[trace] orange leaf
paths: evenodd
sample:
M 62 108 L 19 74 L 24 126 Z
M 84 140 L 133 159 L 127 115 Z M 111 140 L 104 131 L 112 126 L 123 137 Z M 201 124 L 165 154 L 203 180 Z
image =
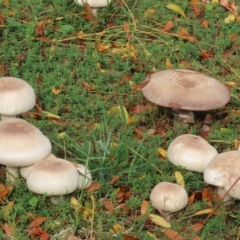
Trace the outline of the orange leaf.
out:
M 149 80 L 147 80 L 139 84 L 133 86 L 135 92 L 138 91 L 139 91 L 146 86 L 149 82 Z
M 196 39 L 193 35 L 192 37 L 185 28 L 181 28 L 179 32 L 178 33 L 179 36 L 185 40 L 186 40 L 193 43 L 197 40 Z
M 128 23 L 124 22 L 123 27 L 123 28 L 126 33 L 126 37 L 129 41 L 131 37 L 129 31 L 129 27 Z
M 46 218 L 44 217 L 37 217 L 30 223 L 29 227 L 36 227 L 40 225 L 42 223 L 46 221 Z
M 204 59 L 208 59 L 213 57 L 214 55 L 212 51 L 204 50 L 205 49 L 200 49 L 202 59 L 203 58 Z
M 14 228 L 9 225 L 10 224 L 5 223 L 4 226 L 4 230 L 7 238 L 5 239 L 9 239 L 13 237 L 14 235 Z
M 112 184 L 119 180 L 120 176 L 118 175 L 116 175 L 111 179 L 110 184 Z
M 143 201 L 141 205 L 141 214 L 143 215 L 149 210 L 149 206 L 148 201 L 144 200 Z
M 144 104 L 140 105 L 136 105 L 132 107 L 131 107 L 129 111 L 132 112 L 137 113 L 135 114 L 139 114 L 146 109 L 147 109 L 147 105 L 142 105 Z
M 228 0 L 220 0 L 220 5 L 221 5 L 227 9 L 232 13 L 235 15 L 238 15 L 238 5 L 235 3 Z
M 99 183 L 95 182 L 96 183 L 92 183 L 86 190 L 85 188 L 85 192 L 89 192 L 88 193 L 98 190 L 101 186 Z
M 84 81 L 81 83 L 82 85 L 86 90 L 88 92 L 92 91 L 91 86 L 89 85 L 90 84 Z
M 174 22 L 172 21 L 168 21 L 165 25 L 163 29 L 163 31 L 168 32 L 170 32 L 174 27 Z
M 104 202 L 104 206 L 110 213 L 114 213 L 114 206 L 112 202 L 113 201 L 107 200 Z
M 45 31 L 46 25 L 52 22 L 52 19 L 45 19 L 47 20 L 40 21 L 35 28 L 35 31 L 38 37 L 43 37 L 45 33 Z
M 166 64 L 165 62 L 166 68 L 167 69 L 172 69 L 173 67 L 169 59 L 167 57 L 166 60 Z
M 84 18 L 86 21 L 91 21 L 96 20 L 96 17 L 95 17 L 89 4 L 87 3 L 85 3 L 85 7 Z
M 164 234 L 170 239 L 179 240 L 183 240 L 183 239 L 179 234 L 179 233 L 173 230 L 168 230 L 164 231 Z
M 0 185 L 0 199 L 4 199 L 7 195 L 11 189 L 6 187 L 5 185 L 1 184 Z
M 200 5 L 196 3 L 192 3 L 191 1 L 190 5 L 195 15 L 196 16 L 197 16 L 201 15 L 204 10 L 204 8 L 200 7 Z
M 123 239 L 126 240 L 139 240 L 139 238 L 133 236 L 125 235 L 127 234 L 122 234 Z
M 101 41 L 98 41 L 96 45 L 96 47 L 98 52 L 102 52 L 106 51 L 111 47 L 107 44 L 103 44 L 99 42 Z
M 191 62 L 183 60 L 180 62 L 185 68 L 189 68 L 191 64 Z
M 204 28 L 208 28 L 209 26 L 209 24 L 207 20 L 203 20 L 202 23 L 201 23 Z
M 203 199 L 207 199 L 211 204 L 213 200 L 213 194 L 212 189 L 208 188 L 205 188 L 202 192 L 202 197 Z

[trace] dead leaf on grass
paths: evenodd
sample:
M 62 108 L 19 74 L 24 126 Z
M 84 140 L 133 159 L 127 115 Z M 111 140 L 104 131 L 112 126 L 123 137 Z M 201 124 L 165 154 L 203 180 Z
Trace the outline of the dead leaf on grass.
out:
M 141 205 L 141 214 L 144 215 L 148 212 L 149 208 L 149 202 L 145 200 L 144 199 Z
M 89 193 L 97 190 L 102 186 L 98 183 L 96 182 L 94 183 L 93 183 L 86 189 L 84 191 Z
M 220 0 L 220 5 L 221 5 L 227 9 L 232 13 L 235 15 L 238 15 L 238 5 L 235 3 L 228 0 Z
M 177 231 L 171 230 L 165 230 L 164 233 L 169 239 L 179 240 L 183 240 L 183 239 Z

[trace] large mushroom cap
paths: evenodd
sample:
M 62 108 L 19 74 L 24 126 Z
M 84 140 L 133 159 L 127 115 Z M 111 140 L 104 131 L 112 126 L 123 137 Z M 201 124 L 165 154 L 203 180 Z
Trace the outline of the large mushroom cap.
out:
M 167 153 L 168 158 L 170 162 L 177 166 L 181 166 L 187 169 L 188 170 L 199 172 L 203 172 L 205 168 L 218 153 L 216 149 L 207 142 L 207 141 L 200 137 L 195 135 L 189 134 L 185 134 L 179 136 L 172 141 L 168 148 Z
M 29 168 L 29 172 L 26 175 L 26 180 L 28 188 L 32 191 L 39 194 L 56 195 L 62 195 L 70 193 L 76 190 L 78 186 L 79 176 L 77 170 L 72 163 L 63 159 L 56 158 L 54 155 L 50 154 L 47 158 L 34 164 L 34 165 Z
M 215 79 L 207 76 L 201 73 L 195 71 L 182 69 L 173 69 L 171 70 L 166 70 L 154 73 L 147 79 L 144 81 L 150 81 L 142 89 L 143 95 L 150 101 L 158 105 L 168 107 L 180 109 L 199 111 L 210 110 L 222 107 L 230 100 L 230 93 L 226 86 Z
M 24 120 L 15 118 L 11 118 L 4 121 L 0 121 L 0 163 L 9 166 L 28 166 L 33 164 L 38 161 L 43 159 L 50 154 L 51 150 L 51 144 L 48 138 L 37 128 L 31 124 Z
M 26 112 L 33 108 L 35 104 L 35 94 L 33 88 L 25 81 L 18 78 L 10 77 L 1 77 L 0 80 L 0 113 L 4 115 L 15 115 Z
M 188 202 L 188 196 L 186 190 L 181 186 L 177 184 L 166 182 L 162 182 L 158 184 L 152 189 L 150 196 L 150 200 L 154 208 L 158 209 L 161 213 L 162 211 L 171 212 L 175 212 L 179 211 L 185 207 L 187 207 L 186 206 Z

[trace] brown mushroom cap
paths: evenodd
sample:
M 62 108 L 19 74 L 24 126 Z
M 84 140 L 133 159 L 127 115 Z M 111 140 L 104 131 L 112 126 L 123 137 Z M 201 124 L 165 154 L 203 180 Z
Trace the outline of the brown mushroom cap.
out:
M 217 80 L 195 71 L 182 69 L 172 69 L 170 70 L 166 70 L 154 73 L 148 78 L 144 81 L 150 81 L 142 89 L 143 95 L 150 101 L 156 104 L 161 106 L 187 110 L 202 111 L 215 109 L 224 106 L 230 99 L 230 93 L 226 86 Z
M 1 77 L 0 80 L 0 113 L 4 115 L 15 115 L 26 112 L 33 108 L 35 104 L 35 94 L 33 88 L 25 81 L 18 78 L 10 77 Z

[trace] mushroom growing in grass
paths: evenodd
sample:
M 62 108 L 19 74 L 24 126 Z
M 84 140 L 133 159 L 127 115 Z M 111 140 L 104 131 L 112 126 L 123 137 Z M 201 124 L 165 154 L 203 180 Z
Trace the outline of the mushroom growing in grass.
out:
M 92 181 L 92 177 L 90 172 L 85 166 L 81 164 L 77 164 L 73 163 L 73 164 L 77 170 L 79 174 L 79 178 L 78 189 L 85 189 L 89 187 L 91 185 Z
M 212 160 L 218 153 L 216 149 L 207 142 L 207 141 L 200 137 L 195 135 L 189 134 L 185 134 L 179 136 L 172 141 L 168 148 L 167 153 L 168 158 L 170 162 L 177 166 L 181 166 L 189 170 L 197 172 L 203 172 L 205 168 Z
M 220 187 L 225 189 L 226 192 L 232 197 L 238 199 L 240 199 L 240 151 L 228 151 L 230 152 L 225 152 L 217 155 L 206 167 L 204 171 L 204 181 L 209 184 Z
M 150 196 L 150 200 L 153 207 L 157 209 L 160 213 L 165 212 L 175 212 L 179 211 L 187 206 L 188 202 L 188 195 L 185 189 L 181 186 L 177 184 L 173 183 L 166 182 L 162 182 L 158 184 L 152 189 Z
M 142 92 L 145 97 L 150 101 L 158 105 L 175 109 L 175 113 L 176 115 L 178 110 L 181 110 L 180 115 L 183 121 L 188 122 L 193 122 L 194 120 L 191 111 L 203 111 L 216 109 L 221 107 L 225 105 L 230 99 L 230 93 L 227 87 L 216 79 L 210 77 L 198 72 L 190 70 L 182 69 L 171 69 L 157 72 L 150 75 L 146 80 L 146 85 L 142 88 Z
M 88 5 L 92 8 L 92 12 L 94 16 L 97 16 L 97 12 L 98 8 L 107 7 L 110 3 L 113 0 L 74 0 L 74 2 L 78 5 L 84 6 L 86 2 L 88 4 L 90 4 Z
M 25 81 L 21 79 L 12 77 L 1 77 L 0 80 L 0 110 L 1 118 L 2 120 L 13 117 L 16 117 L 17 114 L 25 113 L 26 112 L 33 108 L 35 104 L 35 94 L 33 88 Z
M 20 172 L 22 176 L 26 179 L 27 187 L 33 192 L 39 194 L 46 194 L 50 196 L 59 195 L 63 195 L 68 194 L 74 191 L 78 188 L 79 181 L 79 177 L 77 169 L 75 168 L 73 164 L 66 160 L 58 158 L 52 154 L 41 161 L 38 162 L 33 165 L 26 168 L 21 168 Z
M 24 120 L 16 118 L 11 118 L 0 122 L 0 164 L 6 165 L 7 175 L 7 181 L 15 182 L 15 179 L 18 175 L 18 168 L 31 165 L 43 159 L 49 155 L 51 151 L 51 143 L 47 137 L 37 128 L 31 124 Z

